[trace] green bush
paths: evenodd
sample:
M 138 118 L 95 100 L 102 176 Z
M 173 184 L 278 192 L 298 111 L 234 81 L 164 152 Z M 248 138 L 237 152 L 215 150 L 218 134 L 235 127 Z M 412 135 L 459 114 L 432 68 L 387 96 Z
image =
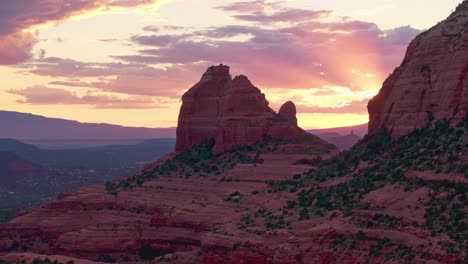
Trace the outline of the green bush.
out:
M 146 260 L 152 260 L 156 258 L 156 257 L 160 257 L 173 252 L 172 250 L 166 249 L 155 248 L 148 244 L 143 244 L 138 250 L 138 255 L 141 259 Z

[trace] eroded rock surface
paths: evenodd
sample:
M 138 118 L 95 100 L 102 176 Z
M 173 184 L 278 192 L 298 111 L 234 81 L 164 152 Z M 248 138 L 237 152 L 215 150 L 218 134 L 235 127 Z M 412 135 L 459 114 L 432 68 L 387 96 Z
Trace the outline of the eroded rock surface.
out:
M 452 119 L 454 125 L 467 115 L 468 109 L 468 1 L 464 1 L 452 15 L 429 30 L 416 37 L 411 43 L 402 64 L 398 67 L 384 83 L 378 95 L 369 102 L 368 107 L 370 116 L 369 131 L 381 128 L 388 130 L 394 138 L 404 135 L 416 128 L 424 127 L 431 120 Z

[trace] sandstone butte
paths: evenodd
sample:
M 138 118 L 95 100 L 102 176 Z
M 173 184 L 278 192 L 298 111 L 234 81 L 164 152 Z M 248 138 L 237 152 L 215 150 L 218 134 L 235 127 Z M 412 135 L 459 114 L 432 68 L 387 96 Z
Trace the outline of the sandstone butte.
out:
M 177 137 L 177 151 L 138 174 L 106 186 L 92 186 L 61 195 L 43 206 L 18 213 L 14 219 L 0 227 L 0 259 L 10 261 L 49 256 L 65 261 L 72 258 L 77 263 L 88 263 L 116 261 L 120 263 L 258 263 L 267 264 L 324 263 L 462 263 L 467 260 L 466 233 L 466 206 L 457 202 L 463 194 L 453 192 L 453 188 L 466 192 L 467 178 L 462 169 L 468 160 L 468 124 L 444 133 L 446 141 L 434 140 L 429 133 L 418 135 L 418 140 L 433 149 L 406 144 L 409 140 L 397 141 L 394 152 L 375 143 L 386 142 L 384 137 L 366 138 L 350 151 L 334 157 L 336 149 L 297 127 L 294 105 L 289 102 L 283 105 L 277 115 L 270 109 L 263 95 L 243 76 L 231 79 L 227 65 L 209 68 L 199 83 L 184 94 Z M 468 1 L 464 1 L 448 19 L 420 36 L 410 45 L 405 61 L 385 83 L 379 95 L 370 102 L 371 132 L 384 127 L 396 137 L 426 123 L 429 108 L 434 118 L 459 117 L 466 108 L 466 85 L 463 68 L 467 61 L 466 46 Z M 419 77 L 422 63 L 430 72 L 431 87 Z M 417 171 L 409 161 L 415 153 L 420 157 Z M 441 172 L 435 173 L 434 164 L 439 164 Z M 232 145 L 250 145 L 233 149 Z M 420 94 L 426 89 L 422 101 Z
M 431 120 L 449 119 L 456 123 L 465 117 L 468 112 L 468 28 L 467 20 L 468 8 L 465 0 L 452 15 L 432 28 L 416 37 L 410 44 L 402 64 L 398 67 L 394 71 L 384 83 L 378 95 L 369 102 L 368 107 L 370 118 L 369 127 L 370 131 L 380 128 L 384 128 L 396 138 L 408 133 L 414 129 L 423 127 Z
M 294 139 L 305 132 L 297 126 L 296 111 L 295 105 L 291 102 L 284 103 L 278 115 L 269 107 L 269 103 L 259 89 L 252 84 L 246 76 L 241 75 L 232 79 L 229 71 L 229 67 L 224 65 L 210 67 L 203 75 L 200 81 L 183 95 L 177 130 L 176 151 L 182 151 L 213 137 L 217 143 L 213 149 L 217 152 L 223 151 L 237 145 L 252 145 L 268 136 L 279 139 Z

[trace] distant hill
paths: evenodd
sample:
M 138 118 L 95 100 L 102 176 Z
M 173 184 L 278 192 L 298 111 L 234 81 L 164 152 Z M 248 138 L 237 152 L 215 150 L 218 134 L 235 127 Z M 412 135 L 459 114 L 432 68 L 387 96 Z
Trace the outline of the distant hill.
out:
M 75 190 L 80 187 L 95 184 L 99 184 L 139 172 L 146 165 L 174 150 L 175 144 L 175 139 L 150 139 L 127 145 L 113 145 L 75 149 L 58 149 L 52 150 L 44 149 L 13 139 L 0 139 L 0 223 L 4 222 L 13 217 L 16 211 L 25 208 L 38 205 L 60 193 Z
M 337 133 L 326 133 L 318 134 L 319 137 L 324 140 L 335 145 L 341 150 L 345 150 L 349 149 L 354 145 L 360 140 L 363 139 L 352 132 L 347 135 L 341 135 Z
M 45 169 L 38 165 L 32 163 L 21 158 L 17 154 L 10 152 L 6 152 L 0 151 L 0 191 L 5 190 L 13 191 L 11 190 L 21 189 L 26 187 L 31 188 L 30 184 L 19 184 L 19 182 L 28 182 L 32 179 L 37 180 L 44 180 L 44 176 L 48 173 Z
M 24 143 L 18 140 L 12 139 L 0 139 L 0 151 L 13 152 L 26 159 L 43 166 L 59 169 L 68 169 L 77 168 L 90 169 L 131 168 L 140 168 L 143 164 L 151 162 L 174 150 L 175 144 L 175 139 L 151 139 L 142 141 L 136 144 L 126 145 L 113 145 L 87 148 L 73 149 L 66 149 L 48 150 L 39 148 L 33 145 Z
M 367 123 L 353 126 L 342 127 L 332 128 L 320 129 L 316 129 L 306 130 L 309 132 L 318 135 L 328 133 L 335 133 L 340 135 L 343 136 L 350 134 L 352 132 L 356 135 L 360 137 L 362 137 L 368 133 L 368 124 Z
M 139 139 L 162 138 L 175 138 L 176 128 L 155 128 L 127 127 L 115 125 L 88 123 L 82 123 L 75 121 L 47 117 L 25 113 L 5 111 L 0 111 L 0 122 L 1 126 L 0 133 L 0 138 L 33 139 L 100 139 Z
M 4 186 L 9 184 L 9 179 L 15 178 L 17 175 L 21 175 L 22 177 L 26 175 L 33 174 L 43 171 L 41 167 L 37 165 L 24 160 L 15 154 L 10 152 L 0 152 L 0 186 Z
M 13 217 L 17 210 L 40 204 L 42 198 L 50 196 L 57 191 L 57 183 L 62 190 L 69 190 L 68 182 L 72 180 L 63 180 L 59 173 L 52 172 L 40 166 L 26 160 L 13 153 L 0 151 L 0 224 Z
M 354 126 L 322 129 L 308 130 L 308 132 L 312 133 L 318 136 L 322 139 L 331 143 L 335 145 L 342 150 L 346 150 L 350 148 L 360 140 L 363 136 L 367 134 L 368 124 L 363 124 Z

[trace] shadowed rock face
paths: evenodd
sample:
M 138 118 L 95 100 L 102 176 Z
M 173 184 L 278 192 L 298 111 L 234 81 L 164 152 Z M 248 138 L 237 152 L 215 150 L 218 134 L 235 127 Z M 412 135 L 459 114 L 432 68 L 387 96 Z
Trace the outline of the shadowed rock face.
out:
M 453 118 L 453 125 L 465 117 L 468 112 L 468 1 L 464 1 L 451 16 L 444 21 L 418 36 L 411 42 L 403 62 L 384 83 L 378 95 L 369 102 L 368 107 L 370 117 L 369 132 L 379 128 L 383 128 L 391 133 L 392 137 L 396 138 L 406 134 L 416 128 L 423 127 L 432 117 L 436 120 Z
M 183 103 L 180 111 L 177 135 L 176 151 L 182 151 L 213 137 L 216 141 L 215 152 L 223 151 L 235 145 L 250 145 L 262 140 L 268 135 L 274 138 L 289 139 L 296 138 L 301 130 L 297 127 L 296 109 L 291 101 L 282 106 L 278 116 L 270 107 L 264 94 L 250 82 L 246 76 L 241 75 L 231 79 L 228 66 L 221 65 L 209 67 L 198 84 L 187 91 L 183 98 Z
M 281 107 L 278 114 L 283 117 L 293 126 L 297 126 L 296 108 L 294 103 L 290 101 L 289 101 L 284 104 Z
M 176 150 L 181 151 L 210 138 L 214 138 L 216 134 L 217 122 L 221 115 L 220 111 L 221 99 L 227 89 L 228 91 L 232 85 L 228 66 L 209 67 L 198 83 L 186 92 L 182 98 L 183 103 L 180 110 L 178 124 L 177 133 Z

